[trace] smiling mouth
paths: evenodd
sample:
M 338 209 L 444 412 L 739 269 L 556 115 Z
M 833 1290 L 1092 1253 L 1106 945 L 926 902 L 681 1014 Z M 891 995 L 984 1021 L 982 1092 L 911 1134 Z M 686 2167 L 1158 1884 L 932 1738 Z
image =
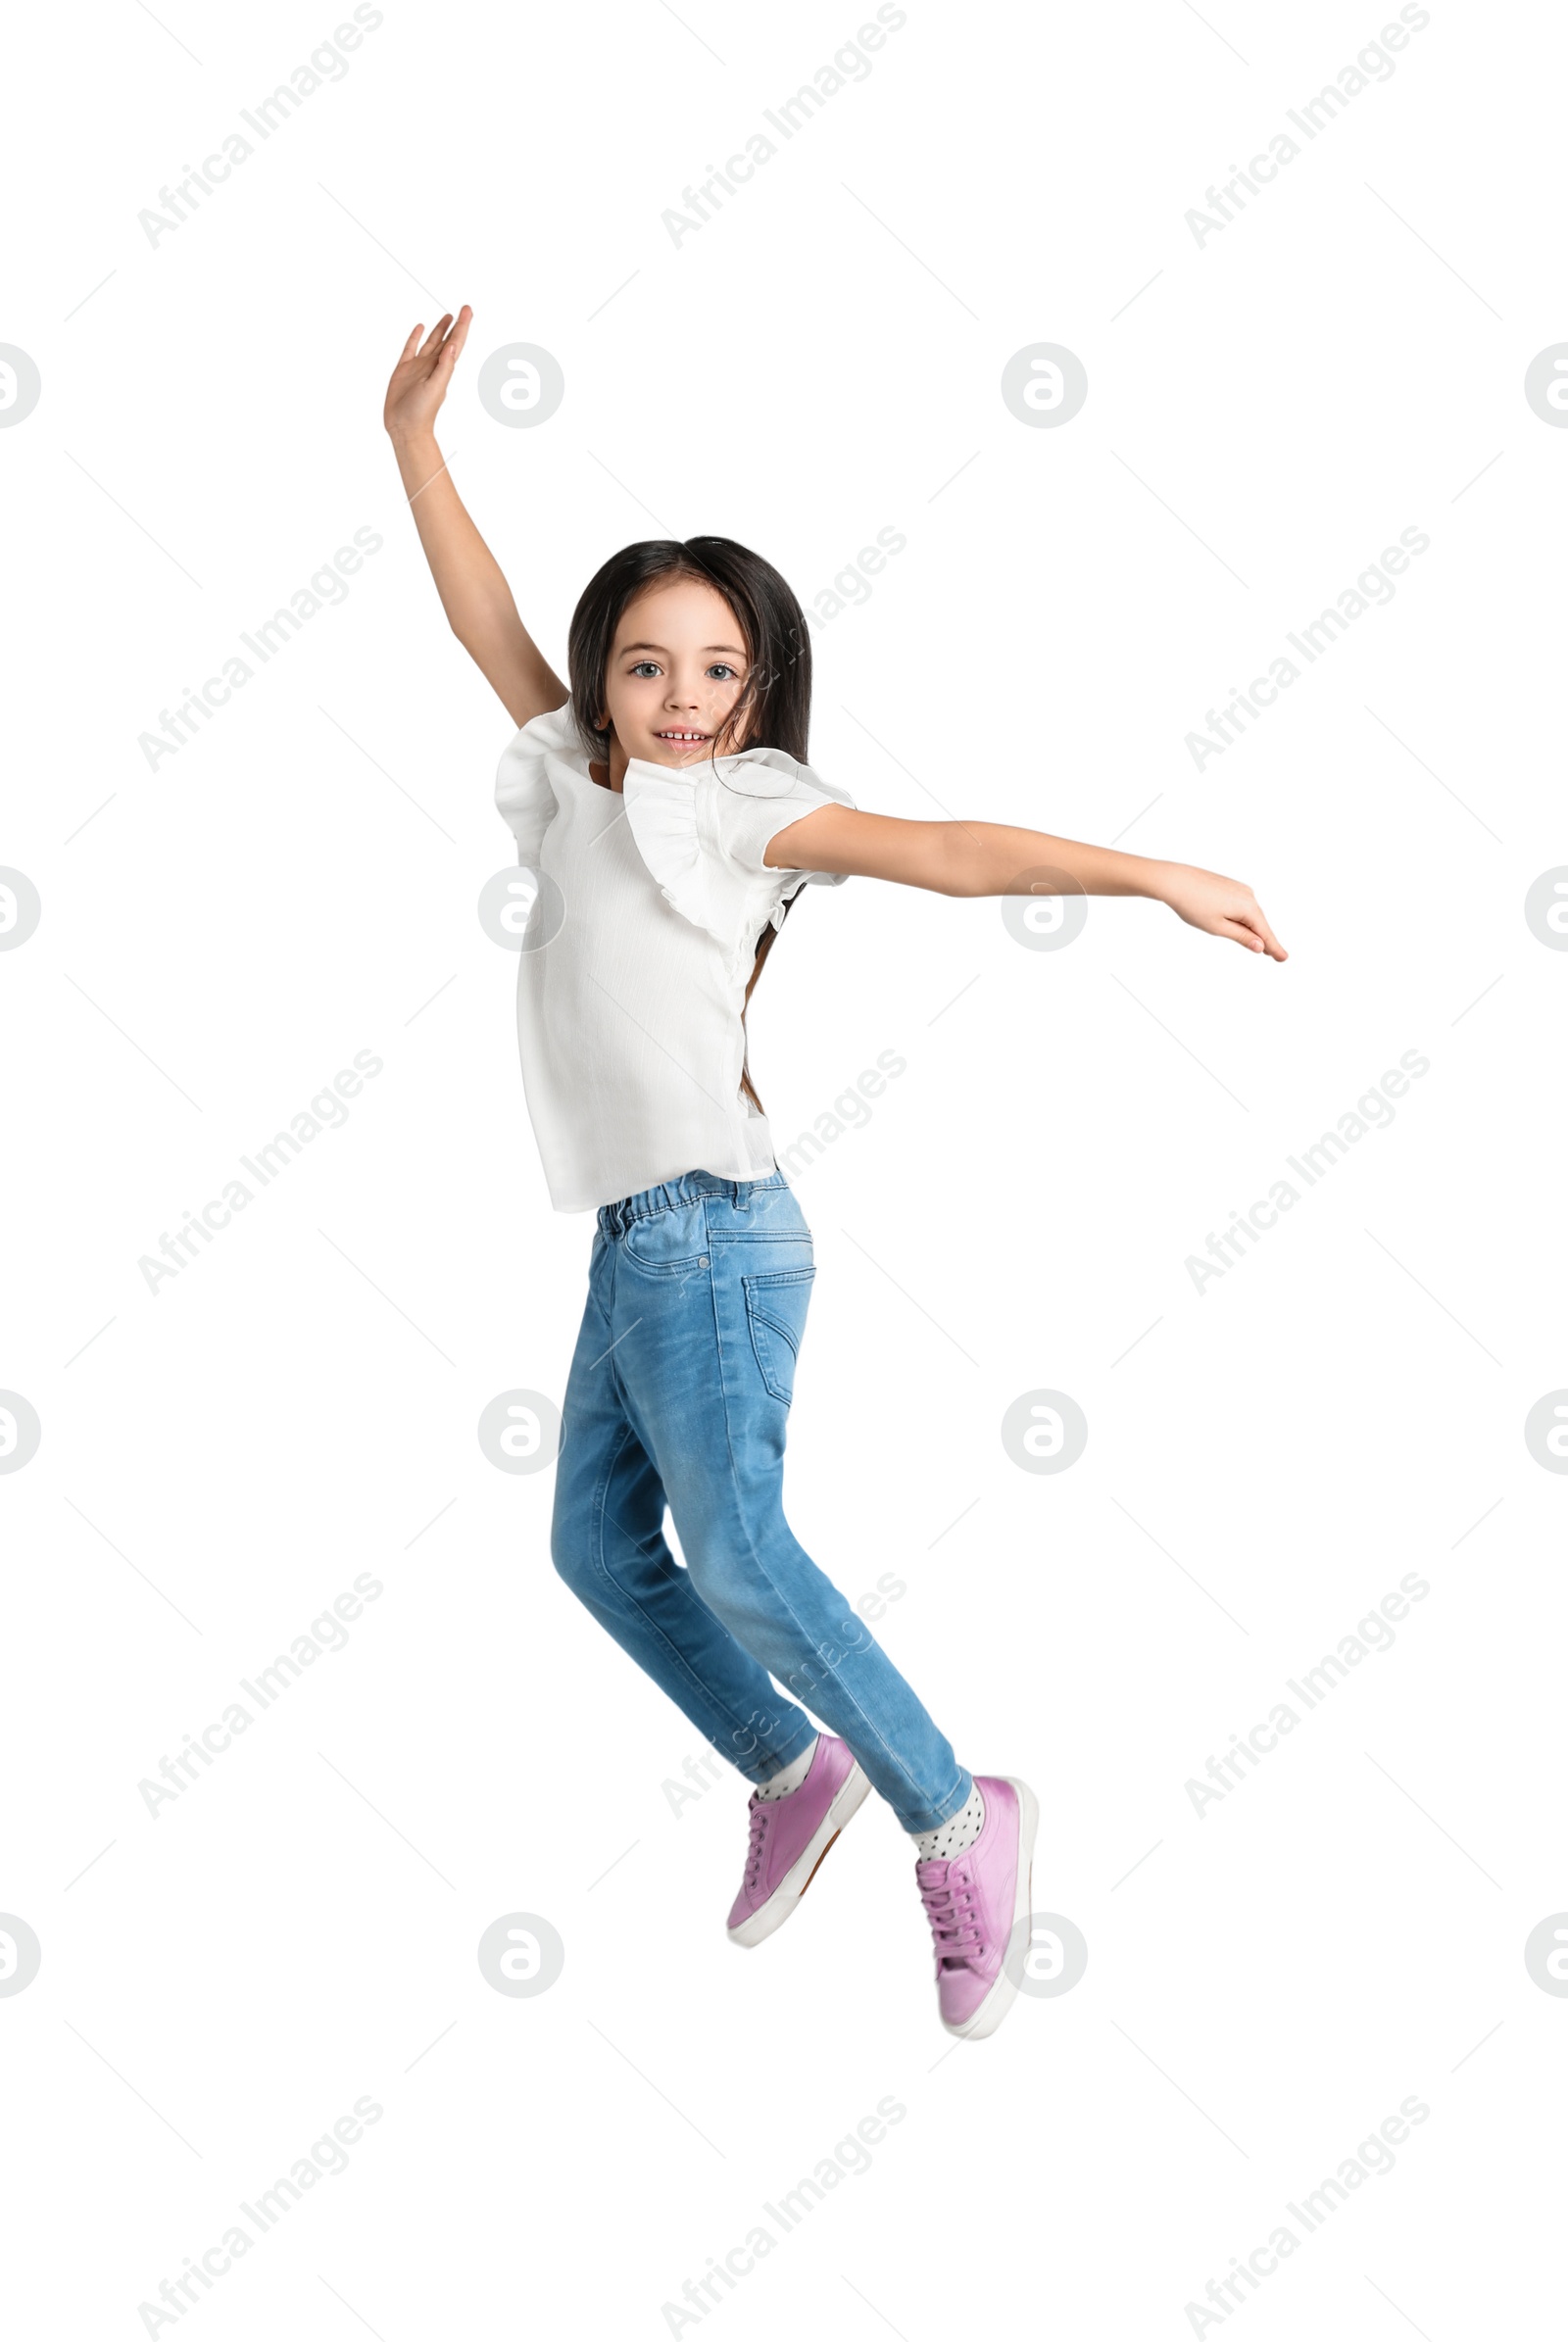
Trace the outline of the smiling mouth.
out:
M 676 731 L 660 731 L 655 736 L 673 745 L 701 745 L 711 736 L 702 732 L 678 730 Z

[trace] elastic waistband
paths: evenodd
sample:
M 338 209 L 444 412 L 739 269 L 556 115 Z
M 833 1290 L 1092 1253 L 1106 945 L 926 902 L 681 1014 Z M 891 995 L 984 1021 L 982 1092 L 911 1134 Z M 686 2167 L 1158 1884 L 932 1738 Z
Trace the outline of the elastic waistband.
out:
M 697 1170 L 599 1208 L 598 1227 L 609 1238 L 616 1238 L 633 1222 L 663 1210 L 689 1204 L 709 1195 L 724 1195 L 742 1207 L 752 1195 L 789 1185 L 782 1172 L 776 1170 L 768 1178 L 752 1181 L 730 1179 Z

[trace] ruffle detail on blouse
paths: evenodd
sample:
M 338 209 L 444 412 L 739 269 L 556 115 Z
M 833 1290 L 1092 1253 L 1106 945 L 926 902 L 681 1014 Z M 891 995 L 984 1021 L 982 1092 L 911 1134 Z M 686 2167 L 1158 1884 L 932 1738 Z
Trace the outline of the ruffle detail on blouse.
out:
M 697 810 L 700 782 L 692 775 L 635 760 L 629 762 L 623 783 L 624 809 L 633 840 L 645 865 L 668 903 L 721 944 L 732 948 L 737 939 L 737 881 L 700 841 Z
M 805 883 L 842 884 L 842 874 L 767 868 L 760 857 L 775 832 L 830 803 L 855 807 L 849 794 L 778 749 L 762 747 L 722 757 L 689 770 L 665 768 L 639 760 L 629 762 L 623 786 L 627 820 L 642 859 L 667 902 L 686 918 L 709 933 L 749 972 L 760 924 L 780 924 L 786 904 Z
M 495 804 L 516 839 L 519 864 L 538 868 L 544 836 L 558 809 L 558 800 L 547 769 L 548 757 L 583 760 L 569 701 L 560 708 L 537 716 L 516 732 L 500 758 L 496 777 Z

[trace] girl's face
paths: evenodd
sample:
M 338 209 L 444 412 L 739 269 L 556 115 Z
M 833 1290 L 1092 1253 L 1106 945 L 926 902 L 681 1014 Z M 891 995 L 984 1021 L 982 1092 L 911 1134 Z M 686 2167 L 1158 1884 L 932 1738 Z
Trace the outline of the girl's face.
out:
M 608 720 L 624 758 L 675 766 L 737 750 L 744 741 L 722 736 L 725 720 L 738 701 L 746 678 L 748 655 L 741 626 L 726 600 L 705 581 L 682 576 L 644 590 L 626 606 L 618 623 L 604 684 Z

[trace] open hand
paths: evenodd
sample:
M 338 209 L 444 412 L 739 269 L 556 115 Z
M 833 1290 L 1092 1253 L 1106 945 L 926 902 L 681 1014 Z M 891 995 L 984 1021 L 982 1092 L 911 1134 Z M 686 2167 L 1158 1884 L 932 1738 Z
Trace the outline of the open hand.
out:
M 411 440 L 431 432 L 470 325 L 473 312 L 465 304 L 455 322 L 448 312 L 420 343 L 421 324 L 415 325 L 389 382 L 383 413 L 384 426 L 394 439 Z
M 1236 941 L 1250 950 L 1283 961 L 1289 956 L 1275 936 L 1249 885 L 1195 866 L 1171 864 L 1159 897 L 1187 923 L 1202 931 Z

